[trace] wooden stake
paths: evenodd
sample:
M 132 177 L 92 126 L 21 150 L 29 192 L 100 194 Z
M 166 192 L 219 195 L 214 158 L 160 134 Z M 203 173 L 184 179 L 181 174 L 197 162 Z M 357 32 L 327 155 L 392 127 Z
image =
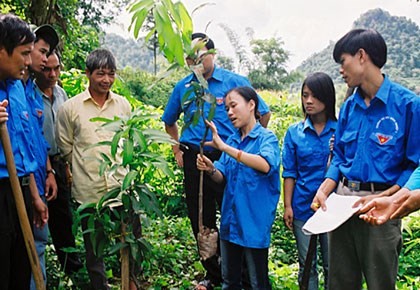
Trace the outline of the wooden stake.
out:
M 6 159 L 6 163 L 16 207 L 20 224 L 32 271 L 37 290 L 43 290 L 45 289 L 43 277 L 36 249 L 33 235 L 26 210 L 22 192 L 18 177 L 9 135 L 5 122 L 0 125 L 0 135 Z

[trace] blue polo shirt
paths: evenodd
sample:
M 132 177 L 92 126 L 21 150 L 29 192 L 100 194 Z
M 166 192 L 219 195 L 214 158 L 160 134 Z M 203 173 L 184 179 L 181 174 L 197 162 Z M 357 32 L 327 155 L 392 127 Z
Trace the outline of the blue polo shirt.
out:
M 31 118 L 32 130 L 33 138 L 35 146 L 35 150 L 34 154 L 38 163 L 38 169 L 34 173 L 35 179 L 39 193 L 41 196 L 45 194 L 45 187 L 47 175 L 46 170 L 47 154 L 49 147 L 49 145 L 46 140 L 43 133 L 44 113 L 44 107 L 42 97 L 39 92 L 39 91 L 35 89 L 35 85 L 32 79 L 29 79 L 26 84 L 24 89 L 28 104 L 30 105 L 31 111 Z
M 319 187 L 324 179 L 329 153 L 329 142 L 336 129 L 336 121 L 329 119 L 320 135 L 318 135 L 310 118 L 306 118 L 305 121 L 294 124 L 288 128 L 284 141 L 282 156 L 283 171 L 282 178 L 292 178 L 296 180 L 292 198 L 292 203 L 293 215 L 296 220 L 307 221 L 315 212 L 309 208 Z
M 416 190 L 420 189 L 420 167 L 418 167 L 413 173 L 410 177 L 408 181 L 404 186 L 410 190 Z
M 404 186 L 411 174 L 418 165 L 420 154 L 419 146 L 420 142 L 420 98 L 407 89 L 390 81 L 386 75 L 375 97 L 371 100 L 369 108 L 364 102 L 363 98 L 358 90 L 344 103 L 341 109 L 336 132 L 333 161 L 325 177 L 338 181 L 343 174 L 347 179 L 365 182 L 386 183 L 384 184 Z
M 34 145 L 32 139 L 29 108 L 25 97 L 23 93 L 20 80 L 0 82 L 0 102 L 8 98 L 9 104 L 7 107 L 7 111 L 9 115 L 8 120 L 6 123 L 9 134 L 17 172 L 19 177 L 26 176 L 34 172 L 37 168 L 37 164 L 34 153 Z M 3 146 L 0 146 L 0 178 L 8 178 L 9 176 L 7 169 Z
M 255 248 L 268 248 L 270 243 L 270 234 L 272 225 L 274 221 L 279 195 L 280 181 L 279 177 L 280 157 L 280 151 L 277 137 L 270 131 L 264 128 L 258 123 L 257 123 L 250 133 L 241 142 L 241 135 L 239 129 L 227 140 L 227 144 L 244 152 L 257 154 L 264 158 L 270 166 L 269 172 L 265 174 L 238 162 L 227 154 L 222 152 L 220 160 L 215 162 L 215 166 L 224 176 L 226 183 L 222 205 L 221 213 L 220 232 L 220 238 L 244 247 Z
M 224 69 L 215 66 L 212 76 L 207 80 L 209 93 L 216 97 L 216 111 L 213 121 L 217 127 L 219 136 L 225 141 L 229 136 L 233 134 L 236 130 L 231 123 L 226 112 L 224 98 L 227 92 L 234 88 L 241 86 L 246 86 L 251 87 L 249 81 L 244 77 Z M 172 125 L 177 121 L 181 113 L 185 113 L 183 119 L 185 124 L 192 121 L 195 112 L 197 108 L 194 101 L 185 106 L 183 99 L 185 94 L 190 88 L 191 81 L 197 81 L 195 75 L 191 74 L 186 77 L 177 83 L 169 99 L 162 118 L 165 124 Z M 180 138 L 180 142 L 192 144 L 198 147 L 205 131 L 205 123 L 200 119 L 197 125 L 190 125 L 183 131 Z M 259 111 L 261 115 L 268 113 L 269 109 L 266 103 L 259 96 Z M 208 102 L 204 107 L 205 116 L 207 116 L 211 106 Z M 212 132 L 209 130 L 206 140 L 208 141 L 212 140 Z M 206 150 L 215 150 L 207 146 Z M 189 98 L 193 98 L 195 94 L 191 94 Z

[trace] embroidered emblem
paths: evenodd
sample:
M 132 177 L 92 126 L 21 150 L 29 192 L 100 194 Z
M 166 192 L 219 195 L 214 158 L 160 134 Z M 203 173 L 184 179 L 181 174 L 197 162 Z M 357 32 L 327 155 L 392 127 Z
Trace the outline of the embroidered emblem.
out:
M 396 137 L 399 130 L 399 127 L 397 122 L 394 117 L 389 116 L 385 116 L 378 120 L 376 124 L 375 131 L 373 134 L 376 138 L 381 146 L 386 144 L 395 137 Z
M 43 110 L 37 109 L 36 110 L 37 114 L 39 118 L 41 118 L 43 114 Z
M 376 137 L 377 137 L 380 144 L 383 145 L 393 138 L 393 136 L 383 134 L 379 133 L 376 133 Z
M 217 105 L 221 105 L 224 104 L 224 100 L 223 97 L 217 97 L 216 100 Z

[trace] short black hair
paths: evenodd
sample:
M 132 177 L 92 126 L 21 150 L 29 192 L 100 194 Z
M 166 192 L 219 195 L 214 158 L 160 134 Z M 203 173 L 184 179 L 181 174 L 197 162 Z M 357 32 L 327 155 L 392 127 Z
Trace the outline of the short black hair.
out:
M 43 40 L 50 45 L 50 49 L 49 52 L 50 54 L 57 46 L 59 42 L 59 38 L 57 33 L 54 28 L 50 25 L 49 24 L 45 24 L 39 26 L 34 29 L 35 37 L 36 35 L 35 42 L 35 43 L 39 41 L 41 39 Z
M 314 97 L 324 104 L 326 112 L 328 118 L 335 121 L 337 120 L 336 115 L 335 108 L 336 100 L 335 89 L 334 84 L 330 76 L 325 73 L 321 72 L 316 72 L 307 76 L 302 85 L 301 91 L 301 95 L 303 95 L 303 90 L 305 85 L 310 89 Z M 306 115 L 306 112 L 302 101 L 302 110 Z
M 382 68 L 385 64 L 387 60 L 387 46 L 383 38 L 380 33 L 375 30 L 371 29 L 354 29 L 349 32 L 340 39 L 336 44 L 334 48 L 333 54 L 334 60 L 338 63 L 340 63 L 340 59 L 343 53 L 348 53 L 353 56 L 354 56 L 360 48 L 364 49 L 369 56 L 375 66 Z
M 4 48 L 10 56 L 12 54 L 14 49 L 18 46 L 23 45 L 34 42 L 35 36 L 32 32 L 28 24 L 16 16 L 11 14 L 0 14 L 0 48 Z
M 259 104 L 259 100 L 258 96 L 256 92 L 253 88 L 246 86 L 240 86 L 242 87 L 237 87 L 230 90 L 226 93 L 225 97 L 231 93 L 231 92 L 235 92 L 242 96 L 248 104 L 252 99 L 254 101 L 255 105 L 254 115 L 257 120 L 261 119 L 260 118 L 260 114 L 258 110 Z
M 117 69 L 115 57 L 113 55 L 109 50 L 105 49 L 96 49 L 89 54 L 86 60 L 86 69 L 91 73 L 96 69 L 106 68 L 107 69 L 115 70 Z
M 213 40 L 207 36 L 207 35 L 203 33 L 197 32 L 198 33 L 193 33 L 191 38 L 192 40 L 197 39 L 207 40 L 205 46 L 208 50 L 216 48 L 215 47 Z

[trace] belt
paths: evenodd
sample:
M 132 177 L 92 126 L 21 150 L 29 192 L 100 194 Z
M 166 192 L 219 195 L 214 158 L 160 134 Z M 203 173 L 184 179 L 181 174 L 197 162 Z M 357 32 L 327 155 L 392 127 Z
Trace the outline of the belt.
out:
M 391 187 L 391 185 L 383 183 L 377 183 L 369 182 L 365 183 L 353 180 L 350 180 L 344 177 L 343 177 L 342 181 L 344 186 L 345 186 L 352 190 L 357 191 L 373 191 L 371 192 L 378 191 L 382 191 L 386 190 Z
M 29 176 L 22 176 L 24 177 L 19 177 L 19 182 L 22 187 L 27 186 L 29 186 L 30 178 Z M 10 185 L 10 178 L 1 178 L 0 181 L 0 185 L 2 185 L 6 184 Z

